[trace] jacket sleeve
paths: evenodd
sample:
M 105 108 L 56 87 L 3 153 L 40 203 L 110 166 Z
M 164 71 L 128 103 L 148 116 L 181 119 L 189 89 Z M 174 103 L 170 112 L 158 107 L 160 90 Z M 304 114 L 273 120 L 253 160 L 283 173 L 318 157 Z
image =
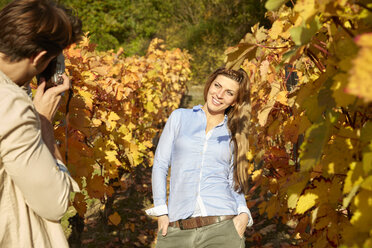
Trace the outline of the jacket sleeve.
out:
M 152 172 L 152 188 L 154 203 L 154 208 L 146 210 L 146 214 L 157 216 L 168 214 L 168 210 L 166 201 L 167 197 L 167 177 L 171 159 L 173 143 L 178 129 L 179 119 L 179 110 L 177 110 L 172 112 L 164 128 L 157 146 L 154 161 Z
M 63 215 L 67 209 L 69 201 L 69 195 L 72 190 L 79 190 L 76 182 L 65 172 L 58 167 L 55 159 L 43 141 L 41 135 L 41 130 L 39 118 L 31 100 L 22 92 L 17 91 L 16 86 L 4 86 L 0 92 L 0 157 L 6 173 L 10 176 L 16 186 L 22 193 L 28 206 L 38 215 L 43 218 L 54 221 L 58 221 Z

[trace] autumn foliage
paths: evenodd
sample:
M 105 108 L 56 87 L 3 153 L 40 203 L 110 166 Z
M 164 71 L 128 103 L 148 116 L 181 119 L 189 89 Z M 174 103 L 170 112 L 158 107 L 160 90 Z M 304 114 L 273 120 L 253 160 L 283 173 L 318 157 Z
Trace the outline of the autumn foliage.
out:
M 252 115 L 250 134 L 250 150 L 247 156 L 251 163 L 250 173 L 252 180 L 252 189 L 247 199 L 259 209 L 260 214 L 284 223 L 292 223 L 294 244 L 306 247 L 372 247 L 372 241 L 372 58 L 372 6 L 370 1 L 328 1 L 306 0 L 297 1 L 292 7 L 285 6 L 286 0 L 270 0 L 265 4 L 269 11 L 265 14 L 272 22 L 272 26 L 269 30 L 256 24 L 239 44 L 226 50 L 227 66 L 237 69 L 241 64 L 251 76 L 251 91 Z
M 59 112 L 58 119 L 56 123 L 56 138 L 59 142 L 62 153 L 66 155 L 67 164 L 71 174 L 79 184 L 82 191 L 74 196 L 73 204 L 79 215 L 83 217 L 87 209 L 86 199 L 99 199 L 103 204 L 117 191 L 125 191 L 126 185 L 123 175 L 133 170 L 137 165 L 144 163 L 151 166 L 153 157 L 153 140 L 161 129 L 167 118 L 174 109 L 178 107 L 186 88 L 185 84 L 190 74 L 189 65 L 189 55 L 179 49 L 166 50 L 161 39 L 154 39 L 149 46 L 146 56 L 141 57 L 135 56 L 125 58 L 122 54 L 124 50 L 103 52 L 96 51 L 94 46 L 86 36 L 81 43 L 65 51 L 66 63 L 66 68 L 72 79 L 73 91 L 71 101 L 67 103 L 67 93 L 65 104 L 69 104 L 67 112 L 63 111 Z M 116 212 L 108 217 L 110 224 L 119 225 L 120 217 Z

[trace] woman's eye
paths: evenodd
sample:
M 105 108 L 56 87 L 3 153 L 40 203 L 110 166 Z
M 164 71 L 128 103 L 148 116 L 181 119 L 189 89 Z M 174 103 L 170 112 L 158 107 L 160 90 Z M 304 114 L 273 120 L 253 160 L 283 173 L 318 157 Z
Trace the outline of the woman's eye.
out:
M 233 93 L 228 91 L 227 93 L 229 96 L 233 96 Z
M 218 88 L 219 87 L 221 86 L 217 83 L 214 83 L 214 86 Z

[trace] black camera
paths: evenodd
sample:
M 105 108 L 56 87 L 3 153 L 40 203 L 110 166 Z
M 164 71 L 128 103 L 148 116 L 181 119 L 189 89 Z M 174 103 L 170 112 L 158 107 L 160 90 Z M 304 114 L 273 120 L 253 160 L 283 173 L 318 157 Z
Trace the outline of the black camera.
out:
M 65 59 L 62 53 L 61 53 L 49 63 L 47 67 L 43 72 L 38 75 L 37 76 L 37 80 L 38 86 L 41 82 L 40 79 L 45 77 L 46 85 L 45 90 L 63 83 L 63 79 L 62 75 L 65 71 Z

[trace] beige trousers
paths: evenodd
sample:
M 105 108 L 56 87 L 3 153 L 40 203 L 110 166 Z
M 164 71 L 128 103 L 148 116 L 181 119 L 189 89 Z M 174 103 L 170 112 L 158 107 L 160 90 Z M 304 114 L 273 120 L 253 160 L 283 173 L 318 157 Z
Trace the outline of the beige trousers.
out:
M 182 230 L 179 228 L 172 227 L 168 227 L 168 231 L 167 235 L 163 237 L 161 234 L 161 230 L 159 230 L 158 235 L 156 248 L 225 248 L 245 248 L 245 238 L 240 237 L 236 230 L 232 219 L 224 221 L 203 227 L 186 230 Z

